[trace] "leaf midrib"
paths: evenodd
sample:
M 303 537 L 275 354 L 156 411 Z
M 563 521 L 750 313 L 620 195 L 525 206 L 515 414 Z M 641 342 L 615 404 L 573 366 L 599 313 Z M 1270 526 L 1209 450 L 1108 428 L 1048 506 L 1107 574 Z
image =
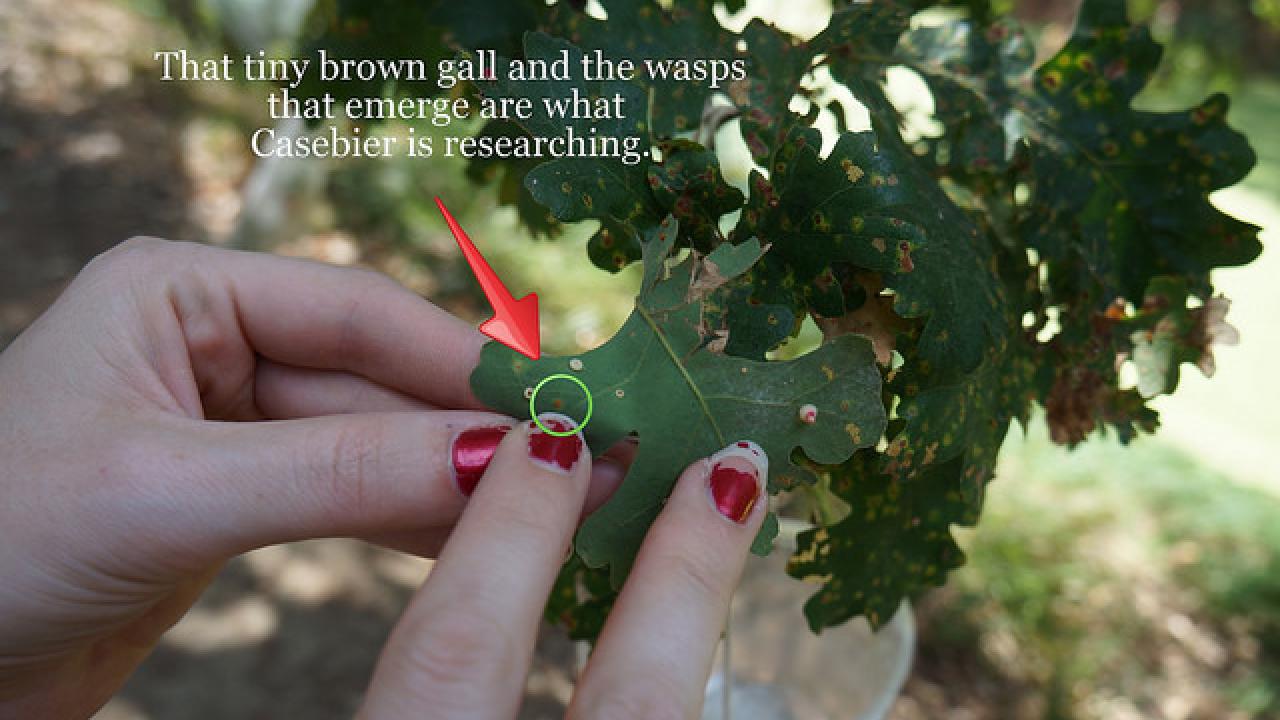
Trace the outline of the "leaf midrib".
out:
M 725 446 L 727 442 L 713 415 L 707 402 L 700 389 L 686 368 L 653 318 L 643 306 L 637 303 L 636 308 L 637 313 L 644 319 L 667 354 L 682 376 L 712 428 L 720 445 Z

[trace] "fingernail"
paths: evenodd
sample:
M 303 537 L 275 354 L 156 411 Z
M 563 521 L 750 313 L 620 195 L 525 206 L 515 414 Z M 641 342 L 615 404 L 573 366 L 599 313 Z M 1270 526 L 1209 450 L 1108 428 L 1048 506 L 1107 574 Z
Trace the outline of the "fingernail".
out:
M 582 452 L 584 445 L 581 435 L 577 432 L 567 435 L 550 435 L 534 422 L 530 421 L 529 425 L 531 430 L 528 441 L 530 458 L 551 469 L 567 475 L 576 464 Z M 556 413 L 543 413 L 537 417 L 543 426 L 557 433 L 573 431 L 577 428 L 576 423 L 567 416 Z
M 756 443 L 748 441 L 739 441 L 718 452 L 709 459 L 713 465 L 708 479 L 711 499 L 717 511 L 727 518 L 742 525 L 746 522 L 761 494 L 763 482 L 768 474 L 768 457 Z
M 465 496 L 470 496 L 478 484 L 502 439 L 511 428 L 504 426 L 470 428 L 458 434 L 454 440 L 451 451 L 451 455 L 454 478 L 458 490 Z

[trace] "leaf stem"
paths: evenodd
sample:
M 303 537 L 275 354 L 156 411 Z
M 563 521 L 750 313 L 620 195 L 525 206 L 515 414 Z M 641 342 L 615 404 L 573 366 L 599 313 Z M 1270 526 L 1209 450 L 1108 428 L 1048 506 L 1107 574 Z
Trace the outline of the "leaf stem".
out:
M 637 302 L 636 310 L 649 326 L 679 371 L 698 402 L 704 414 L 712 428 L 720 445 L 725 446 L 727 442 L 722 432 L 718 426 L 703 395 L 663 333 L 647 310 Z

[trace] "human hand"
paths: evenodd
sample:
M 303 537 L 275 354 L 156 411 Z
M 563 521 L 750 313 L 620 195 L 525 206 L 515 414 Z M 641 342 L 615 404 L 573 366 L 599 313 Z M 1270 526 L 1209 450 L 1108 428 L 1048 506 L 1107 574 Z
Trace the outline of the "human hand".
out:
M 570 542 L 588 484 L 588 457 L 580 434 L 553 438 L 526 422 L 511 431 L 502 442 L 428 578 L 409 605 L 382 654 L 360 716 L 366 720 L 418 717 L 447 718 L 512 718 L 519 707 L 542 610 Z M 767 457 L 755 443 L 738 442 L 686 469 L 647 536 L 575 691 L 568 717 L 659 720 L 698 717 L 715 649 L 751 543 L 764 518 L 763 479 L 767 477 Z M 540 418 L 559 433 L 573 428 L 567 418 L 547 414 Z
M 511 418 L 482 412 L 467 383 L 484 339 L 473 329 L 377 273 L 201 246 L 138 238 L 92 261 L 50 310 L 0 355 L 0 632 L 0 717 L 87 717 L 106 701 L 231 556 L 268 544 L 321 536 L 355 536 L 427 555 L 437 552 L 467 502 L 455 483 L 474 485 Z M 587 507 L 601 502 L 622 478 L 617 463 L 595 462 Z

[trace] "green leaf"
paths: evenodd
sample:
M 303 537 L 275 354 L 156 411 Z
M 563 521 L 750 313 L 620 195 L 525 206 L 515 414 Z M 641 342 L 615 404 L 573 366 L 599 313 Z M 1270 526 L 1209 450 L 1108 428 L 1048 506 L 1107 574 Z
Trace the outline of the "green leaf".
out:
M 717 304 L 725 320 L 724 327 L 729 336 L 724 351 L 728 355 L 761 361 L 765 360 L 766 353 L 777 347 L 796 332 L 801 318 L 785 305 L 761 303 L 753 298 L 755 289 L 748 279 L 748 275 L 731 280 L 718 292 L 709 298 L 707 302 Z
M 944 583 L 947 572 L 963 564 L 964 556 L 951 537 L 950 525 L 975 519 L 974 507 L 981 507 L 981 486 L 955 486 L 954 469 L 959 460 L 932 469 L 909 481 L 877 472 L 877 455 L 862 450 L 847 464 L 832 471 L 832 485 L 850 506 L 850 513 L 836 525 L 812 529 L 799 535 L 797 550 L 788 563 L 788 574 L 824 586 L 805 603 L 804 612 L 814 633 L 862 614 L 875 629 L 891 619 L 904 597 L 912 597 L 927 587 Z
M 1137 392 L 1145 399 L 1173 392 L 1178 385 L 1181 363 L 1196 364 L 1206 376 L 1212 376 L 1215 370 L 1213 347 L 1215 343 L 1234 344 L 1238 339 L 1238 332 L 1224 321 L 1229 303 L 1224 297 L 1214 297 L 1193 308 L 1189 303 L 1193 297 L 1185 277 L 1160 276 L 1153 279 L 1147 288 L 1143 302 L 1134 315 L 1116 323 L 1116 331 L 1122 342 L 1126 337 L 1132 344 L 1132 360 L 1138 372 Z
M 631 263 L 642 258 L 640 242 L 629 225 L 607 218 L 602 220 L 600 226 L 588 241 L 587 248 L 588 256 L 594 265 L 609 272 L 616 273 Z
M 1138 371 L 1138 391 L 1145 399 L 1174 390 L 1178 382 L 1180 362 L 1196 363 L 1201 356 L 1202 348 L 1196 348 L 1190 340 L 1194 325 L 1187 303 L 1189 294 L 1185 280 L 1171 277 L 1163 277 L 1154 279 L 1147 290 L 1141 315 L 1125 325 L 1132 329 L 1133 361 Z
M 742 113 L 741 132 L 751 154 L 758 161 L 766 161 L 778 150 L 786 146 L 786 139 L 798 119 L 789 109 L 793 97 L 802 92 L 801 83 L 818 56 L 830 54 L 887 53 L 909 22 L 909 13 L 893 2 L 855 4 L 836 9 L 826 29 L 808 42 L 798 42 L 787 34 L 757 19 L 750 21 L 740 37 L 745 48 L 739 53 L 751 63 L 747 78 L 730 87 L 731 98 Z
M 760 236 L 773 244 L 755 279 L 758 294 L 766 303 L 789 297 L 791 305 L 831 317 L 848 313 L 831 265 L 841 262 L 882 274 L 885 285 L 898 292 L 894 310 L 904 318 L 927 317 L 921 341 L 924 359 L 965 373 L 978 366 L 988 345 L 1004 335 L 1003 308 L 999 284 L 988 261 L 992 250 L 986 238 L 894 138 L 892 131 L 843 134 L 826 160 L 818 156 L 819 138 L 815 130 L 796 128 L 777 155 L 769 182 L 759 174 L 753 175 L 752 194 L 733 237 Z M 889 143 L 879 143 L 877 135 L 890 137 Z
M 1132 108 L 1161 55 L 1145 29 L 1129 26 L 1121 0 L 1085 0 L 1077 28 L 1061 53 L 1034 71 L 1031 45 L 1011 21 L 994 18 L 988 0 L 888 0 L 839 4 L 826 31 L 805 42 L 756 20 L 737 36 L 717 26 L 710 0 L 605 1 L 603 22 L 564 2 L 537 8 L 522 20 L 574 43 L 536 33 L 525 36 L 524 54 L 541 59 L 599 51 L 607 58 L 747 58 L 749 77 L 722 87 L 740 115 L 739 128 L 756 163 L 741 216 L 727 240 L 720 235 L 721 219 L 745 201 L 720 178 L 715 154 L 686 138 L 707 138 L 701 117 L 712 90 L 700 83 L 552 81 L 488 86 L 495 94 L 555 98 L 623 92 L 630 108 L 628 122 L 533 119 L 521 127 L 536 138 L 575 133 L 641 138 L 661 152 L 630 167 L 608 157 L 480 164 L 532 228 L 590 219 L 601 225 L 586 247 L 593 262 L 610 271 L 642 259 L 645 273 L 635 311 L 617 336 L 571 365 L 567 357 L 531 362 L 499 346 L 487 346 L 472 381 L 478 396 L 504 413 L 525 413 L 524 391 L 553 372 L 574 372 L 591 386 L 596 412 L 586 436 L 598 452 L 629 434 L 640 437 L 639 455 L 619 493 L 583 526 L 547 611 L 580 638 L 597 634 L 644 533 L 685 464 L 741 437 L 758 441 L 771 453 L 774 491 L 819 478 L 852 512 L 844 519 L 804 535 L 791 573 L 825 583 L 805 609 L 815 631 L 864 613 L 875 625 L 887 620 L 901 599 L 938 583 L 962 560 L 950 527 L 975 523 L 1008 425 L 1043 404 L 1054 440 L 1074 445 L 1099 428 L 1114 428 L 1123 441 L 1157 425 L 1146 396 L 1173 390 L 1183 361 L 1212 371 L 1212 342 L 1230 338 L 1225 299 L 1212 296 L 1211 269 L 1246 262 L 1258 254 L 1257 229 L 1218 212 L 1207 194 L 1241 179 L 1255 161 L 1251 148 L 1225 123 L 1226 100 L 1217 95 L 1191 111 L 1155 113 Z M 932 92 L 940 132 L 906 142 L 904 117 L 886 92 L 886 68 L 895 64 L 918 71 Z M 869 110 L 872 132 L 846 133 L 841 105 L 803 86 L 823 66 Z M 813 314 L 829 339 L 819 350 L 786 363 L 764 360 Z M 552 383 L 539 396 L 539 407 L 581 415 L 585 399 L 568 383 Z M 911 13 L 933 5 L 965 6 L 967 18 L 942 24 L 909 22 Z M 813 127 L 820 104 L 835 113 L 840 135 L 827 156 Z M 819 407 L 819 422 L 807 426 L 795 417 L 802 402 Z M 1135 364 L 1139 387 L 1121 389 L 1118 367 Z M 872 333 L 883 356 L 878 368 L 869 341 L 848 331 Z M 484 13 L 467 10 L 469 34 Z
M 596 413 L 585 431 L 590 446 L 599 453 L 630 434 L 639 437 L 639 449 L 627 476 L 611 500 L 589 517 L 579 532 L 575 547 L 589 567 L 608 566 L 615 588 L 624 580 L 644 535 L 682 469 L 736 440 L 755 439 L 771 458 L 770 486 L 774 491 L 814 480 L 810 469 L 796 462 L 796 452 L 817 463 L 839 463 L 860 447 L 874 446 L 884 430 L 885 414 L 880 398 L 880 377 L 869 340 L 848 335 L 790 362 L 758 362 L 716 353 L 714 328 L 723 320 L 721 307 L 705 299 L 757 261 L 763 251 L 755 241 L 722 246 L 706 256 L 693 254 L 672 268 L 666 263 L 679 229 L 670 217 L 645 239 L 645 277 L 634 313 L 614 338 L 579 358 L 581 370 L 573 370 L 567 357 L 547 357 L 534 362 L 497 344 L 486 345 L 471 381 L 478 398 L 497 410 L 515 415 L 527 414 L 526 389 L 556 372 L 573 372 L 590 387 Z M 539 410 L 553 409 L 581 418 L 586 404 L 580 390 L 568 383 L 550 383 L 538 397 Z M 818 422 L 801 423 L 798 412 L 805 403 L 817 406 Z
M 1037 366 L 1021 347 L 1003 340 L 992 346 L 980 368 L 956 381 L 941 381 L 951 373 L 923 361 L 911 349 L 889 387 L 900 397 L 897 427 L 890 430 L 892 439 L 883 456 L 863 450 L 841 466 L 830 469 L 832 491 L 852 509 L 840 523 L 803 533 L 787 571 L 798 578 L 821 580 L 825 586 L 806 603 L 805 614 L 814 632 L 864 614 L 874 628 L 889 620 L 904 597 L 914 597 L 927 588 L 944 583 L 947 572 L 963 563 L 963 556 L 951 535 L 951 525 L 975 525 L 980 515 L 986 485 L 994 475 L 998 452 L 1013 419 L 1026 419 Z
M 566 38 L 586 50 L 600 52 L 606 59 L 633 61 L 641 72 L 645 61 L 694 60 L 728 60 L 733 54 L 733 35 L 719 26 L 714 14 L 714 3 L 710 0 L 677 0 L 666 7 L 657 3 L 632 0 L 603 0 L 601 4 L 608 17 L 607 21 L 597 20 L 583 12 L 559 5 L 548 23 L 549 32 Z M 726 86 L 712 87 L 710 79 L 700 81 L 653 77 L 638 71 L 637 81 L 652 100 L 647 112 L 648 122 L 646 129 L 658 140 L 697 130 L 707 97 L 717 91 L 723 92 Z
M 670 212 L 681 222 L 681 244 L 707 251 L 720 242 L 719 217 L 742 206 L 742 193 L 724 183 L 715 154 L 688 140 L 661 142 L 662 162 L 652 162 L 646 143 L 641 145 L 642 155 L 634 164 L 617 157 L 564 157 L 543 162 L 506 160 L 508 174 L 522 173 L 529 198 L 549 209 L 553 219 L 567 223 L 595 218 L 602 224 L 587 246 L 594 264 L 613 272 L 640 257 L 635 232 L 647 230 Z M 534 101 L 533 117 L 518 121 L 531 136 L 543 138 L 564 136 L 568 127 L 580 138 L 647 138 L 644 119 L 651 109 L 644 84 L 637 81 L 544 80 L 515 82 L 502 79 L 486 84 L 494 97 L 525 97 Z M 544 110 L 546 102 L 561 103 L 575 95 L 588 98 L 623 97 L 626 117 L 599 120 L 550 117 Z M 550 62 L 567 56 L 571 78 L 579 78 L 583 49 L 542 33 L 530 33 L 525 40 L 525 58 Z M 541 219 L 531 213 L 525 222 L 537 230 Z
M 618 594 L 610 586 L 607 571 L 588 568 L 577 555 L 572 555 L 563 566 L 558 575 L 544 611 L 544 617 L 548 622 L 563 625 L 571 639 L 594 641 L 599 635 Z
M 912 200 L 910 192 L 900 181 L 897 170 L 879 150 L 873 133 L 850 133 L 842 136 L 826 160 L 820 157 L 821 137 L 815 129 L 796 127 L 787 137 L 770 168 L 769 181 L 760 172 L 753 172 L 750 180 L 751 196 L 731 237 L 736 242 L 755 236 L 773 244 L 755 278 L 758 294 L 767 301 L 784 300 L 800 310 L 812 305 L 823 315 L 844 315 L 842 293 L 831 281 L 817 282 L 837 262 L 846 262 L 871 271 L 896 272 L 912 268 L 911 252 L 925 239 L 922 229 L 900 216 Z
M 1063 50 L 1028 77 L 1026 43 L 1012 24 L 960 21 L 906 33 L 893 57 L 922 74 L 930 86 L 945 134 L 924 141 L 926 155 L 938 174 L 954 181 L 948 192 L 1006 246 L 1030 246 L 1041 256 L 1029 277 L 1043 284 L 1017 304 L 1016 318 L 1026 312 L 1043 330 L 1048 307 L 1055 309 L 1060 330 L 1049 343 L 1025 338 L 1040 367 L 1035 381 L 1037 398 L 1046 405 L 1054 439 L 1073 444 L 1104 423 L 1114 425 L 1123 439 L 1155 426 L 1155 414 L 1144 406 L 1138 392 L 1119 389 L 1118 360 L 1131 356 L 1139 370 L 1141 396 L 1173 390 L 1180 361 L 1192 361 L 1210 366 L 1213 358 L 1188 322 L 1185 293 L 1175 309 L 1150 310 L 1174 280 L 1205 303 L 1210 299 L 1209 271 L 1250 261 L 1259 251 L 1255 228 L 1220 213 L 1208 200 L 1208 192 L 1240 180 L 1255 160 L 1247 142 L 1225 124 L 1226 100 L 1219 95 L 1186 112 L 1154 113 L 1134 110 L 1131 104 L 1159 62 L 1160 51 L 1145 28 L 1129 26 L 1122 1 L 1088 0 L 1074 34 Z M 1118 321 L 1111 314 L 1145 293 L 1148 299 L 1136 318 Z M 1029 187 L 1030 200 L 1017 200 L 1018 191 Z
M 1014 99 L 1027 80 L 1035 55 L 1034 45 L 1015 23 L 1002 21 L 984 27 L 966 19 L 941 25 L 916 28 L 903 35 L 894 55 L 895 59 L 922 76 L 934 98 L 935 116 L 944 126 L 943 135 L 924 139 L 927 155 L 934 164 L 950 175 L 1004 171 L 1013 155 L 1015 142 L 1025 134 L 1018 124 L 1021 118 L 1012 112 Z
M 721 175 L 716 154 L 691 141 L 676 140 L 661 143 L 662 163 L 650 167 L 648 177 L 655 199 L 664 212 L 670 213 L 679 223 L 683 244 L 706 253 L 723 241 L 718 224 L 721 216 L 742 207 L 744 199 L 742 193 L 725 182 Z
M 989 348 L 983 364 L 973 372 L 957 376 L 953 368 L 925 360 L 918 345 L 906 347 L 903 368 L 893 376 L 890 386 L 900 398 L 897 412 L 901 420 L 900 428 L 892 437 L 884 453 L 885 471 L 897 477 L 910 478 L 928 466 L 944 463 L 963 455 L 967 467 L 977 467 L 976 473 L 988 478 L 993 471 L 997 451 L 1009 421 L 1014 418 L 1025 418 L 1033 395 L 1036 365 L 1023 344 L 1002 339 Z
M 627 121 L 620 123 L 588 123 L 576 126 L 588 138 L 593 131 L 601 137 L 643 137 L 645 151 L 650 141 L 697 129 L 705 101 L 715 89 L 707 82 L 650 78 L 644 71 L 644 59 L 666 61 L 674 59 L 727 60 L 732 54 L 731 35 L 718 26 L 710 1 L 685 0 L 664 8 L 655 3 L 626 0 L 602 3 L 610 19 L 602 22 L 564 2 L 545 8 L 527 28 L 536 28 L 573 43 L 572 73 L 581 76 L 577 63 L 584 53 L 599 52 L 603 58 L 636 62 L 638 73 L 632 81 L 543 83 L 543 89 L 553 97 L 566 97 L 572 87 L 599 96 L 623 90 L 627 100 Z M 633 167 L 605 159 L 549 161 L 531 180 L 529 186 L 560 220 L 601 219 L 602 229 L 588 248 L 596 265 L 612 272 L 639 258 L 638 248 L 617 231 L 617 223 L 627 222 L 641 228 L 657 223 L 669 208 L 656 208 L 638 184 L 646 178 L 647 159 Z M 565 122 L 524 123 L 531 135 L 549 137 L 563 133 Z M 524 178 L 537 163 L 528 164 L 515 158 L 492 161 L 510 167 L 508 174 Z M 531 49 L 526 38 L 525 57 L 548 59 L 546 43 L 539 40 Z M 590 197 L 591 201 L 573 202 L 569 192 L 557 197 L 556 187 L 567 182 L 577 198 Z M 497 91 L 499 95 L 522 96 L 527 82 Z M 521 217 L 538 233 L 541 219 L 521 212 Z M 617 247 L 608 241 L 610 235 L 620 239 Z
M 511 81 L 502 73 L 493 81 L 479 83 L 483 90 L 498 98 L 528 98 L 533 104 L 532 117 L 518 121 L 533 137 L 567 137 L 568 130 L 584 140 L 597 136 L 616 140 L 644 135 L 643 120 L 647 100 L 642 87 L 635 82 L 582 80 L 579 68 L 584 51 L 570 43 L 538 32 L 525 35 L 524 58 L 552 63 L 567 56 L 571 79 Z M 647 186 L 647 148 L 641 148 L 646 153 L 632 165 L 617 157 L 562 157 L 543 162 L 527 173 L 525 184 L 532 196 L 563 222 L 610 218 L 621 222 L 654 223 L 661 217 Z M 596 99 L 622 96 L 624 116 L 603 119 L 554 117 L 547 110 L 547 103 L 557 104 L 569 101 L 576 93 L 581 98 Z
M 1101 282 L 1104 300 L 1141 297 L 1149 279 L 1158 274 L 1185 275 L 1205 287 L 1209 268 L 1244 264 L 1259 255 L 1257 228 L 1224 215 L 1211 205 L 1207 194 L 1241 180 L 1257 159 L 1243 136 L 1226 126 L 1227 99 L 1218 94 L 1186 112 L 1154 113 L 1134 110 L 1130 105 L 1160 61 L 1161 50 L 1145 28 L 1129 26 L 1120 0 L 1091 0 L 1085 3 L 1075 33 L 1061 52 L 1035 72 L 1034 95 L 1019 101 L 1018 111 L 1025 116 L 1035 183 L 1031 211 L 1024 225 L 1031 245 L 1053 260 L 1073 252 L 1082 257 L 1091 282 Z

